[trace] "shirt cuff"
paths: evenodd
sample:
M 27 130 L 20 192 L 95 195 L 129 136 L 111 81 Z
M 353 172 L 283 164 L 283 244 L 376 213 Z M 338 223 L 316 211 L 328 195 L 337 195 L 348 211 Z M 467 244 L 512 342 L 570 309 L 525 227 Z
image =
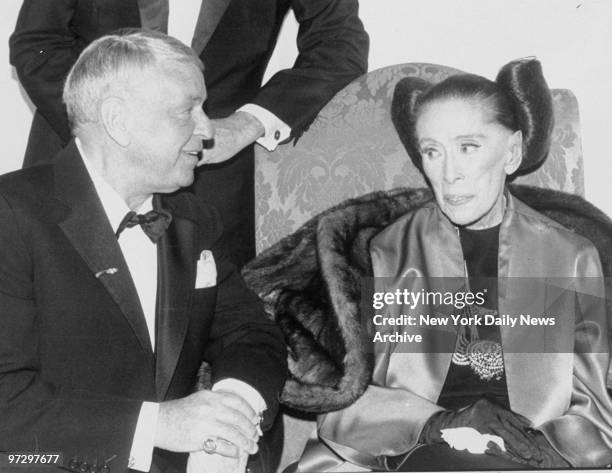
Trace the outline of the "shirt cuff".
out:
M 128 467 L 135 470 L 148 472 L 151 467 L 152 457 L 154 445 L 156 429 L 159 411 L 159 404 L 151 402 L 143 402 L 140 410 L 129 458 Z
M 211 391 L 217 391 L 222 390 L 231 391 L 243 397 L 256 413 L 262 413 L 267 407 L 266 402 L 258 391 L 247 383 L 234 378 L 226 378 L 214 384 Z
M 274 151 L 279 144 L 289 138 L 291 131 L 290 127 L 275 115 L 261 106 L 248 103 L 236 110 L 251 114 L 260 121 L 263 126 L 265 131 L 263 136 L 256 140 L 256 142 L 264 147 L 269 151 Z

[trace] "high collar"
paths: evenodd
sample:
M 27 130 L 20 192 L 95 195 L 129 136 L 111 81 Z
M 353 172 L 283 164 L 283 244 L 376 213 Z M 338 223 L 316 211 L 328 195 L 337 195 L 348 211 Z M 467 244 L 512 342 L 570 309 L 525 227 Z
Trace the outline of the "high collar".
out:
M 512 195 L 506 186 L 503 192 L 505 203 L 501 224 L 501 227 L 507 227 L 514 211 L 515 211 L 517 203 L 516 199 Z M 443 213 L 439 205 L 435 201 L 431 201 L 423 207 L 430 207 L 436 214 L 439 225 L 448 230 L 452 230 L 457 233 L 457 226 L 451 222 L 449 218 Z

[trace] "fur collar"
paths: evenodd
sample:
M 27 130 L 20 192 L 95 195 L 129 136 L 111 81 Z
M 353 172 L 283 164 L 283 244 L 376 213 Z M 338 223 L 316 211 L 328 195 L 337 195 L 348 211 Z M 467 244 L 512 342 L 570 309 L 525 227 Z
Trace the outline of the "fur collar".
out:
M 371 374 L 371 360 L 366 353 L 360 334 L 359 309 L 361 277 L 372 275 L 368 246 L 372 237 L 402 215 L 432 200 L 432 193 L 427 189 L 397 189 L 390 191 L 380 191 L 346 201 L 314 217 L 295 232 L 263 252 L 245 267 L 243 275 L 247 283 L 263 300 L 268 314 L 281 326 L 288 345 L 290 375 L 280 400 L 289 407 L 309 412 L 319 413 L 340 409 L 354 402 L 367 387 Z M 605 276 L 612 277 L 612 220 L 582 198 L 556 191 L 526 186 L 510 186 L 510 191 L 528 205 L 592 241 L 600 253 Z

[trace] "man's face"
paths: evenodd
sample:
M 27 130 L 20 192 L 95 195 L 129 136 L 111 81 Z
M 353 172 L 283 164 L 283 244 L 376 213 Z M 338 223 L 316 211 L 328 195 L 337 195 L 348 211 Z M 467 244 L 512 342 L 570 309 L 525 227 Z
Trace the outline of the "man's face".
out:
M 161 67 L 152 68 L 144 72 L 141 80 L 132 82 L 131 90 L 126 101 L 130 117 L 130 129 L 129 158 L 133 167 L 138 173 L 137 181 L 144 193 L 167 193 L 192 184 L 199 153 L 202 149 L 202 139 L 211 139 L 214 135 L 214 130 L 210 121 L 201 108 L 207 95 L 202 72 L 195 67 L 174 62 Z

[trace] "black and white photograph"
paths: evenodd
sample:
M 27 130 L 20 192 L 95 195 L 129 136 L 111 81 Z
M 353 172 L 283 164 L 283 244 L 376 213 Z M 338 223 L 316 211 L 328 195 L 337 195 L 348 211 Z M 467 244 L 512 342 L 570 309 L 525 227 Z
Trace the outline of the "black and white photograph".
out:
M 5 0 L 0 7 L 1 127 L 5 150 L 0 173 L 0 472 L 163 473 L 298 473 L 384 471 L 476 471 L 612 469 L 612 166 L 608 151 L 612 129 L 612 0 Z

